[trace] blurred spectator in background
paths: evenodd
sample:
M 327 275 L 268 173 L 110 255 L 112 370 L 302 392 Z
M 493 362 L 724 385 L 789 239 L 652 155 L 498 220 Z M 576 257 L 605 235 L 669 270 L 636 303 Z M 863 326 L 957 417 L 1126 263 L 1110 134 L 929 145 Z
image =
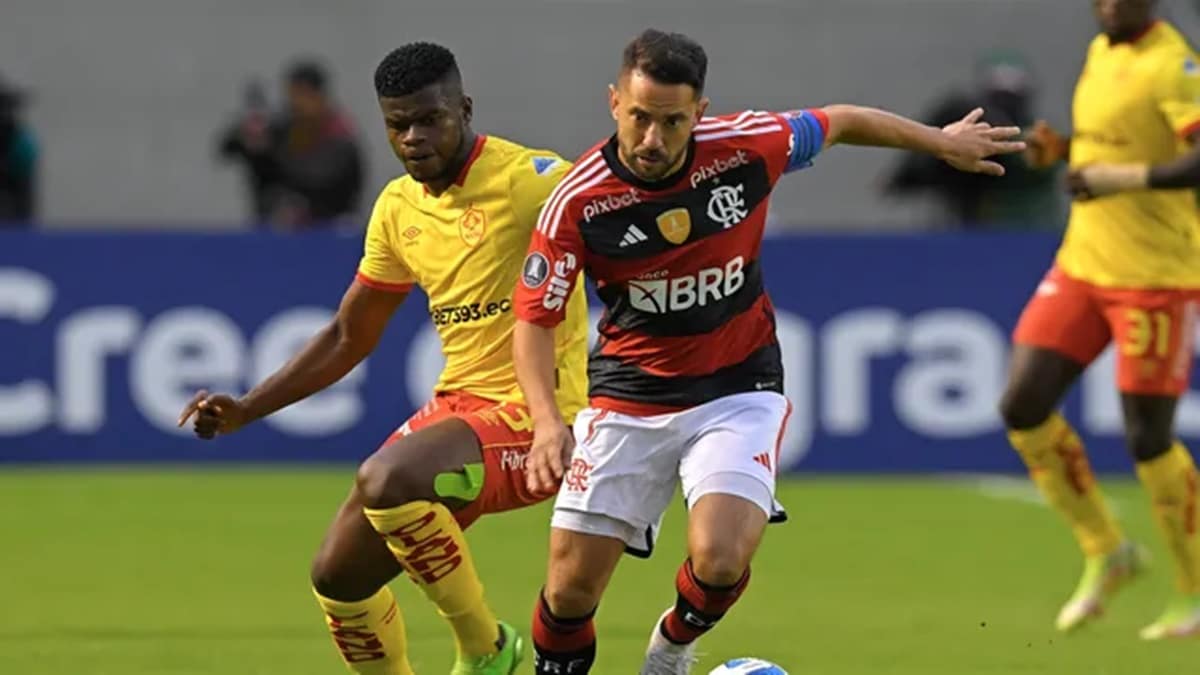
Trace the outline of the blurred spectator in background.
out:
M 37 148 L 33 134 L 20 118 L 20 110 L 24 101 L 24 93 L 11 87 L 0 76 L 0 227 L 28 224 L 34 219 L 34 200 L 37 158 Z
M 909 196 L 927 192 L 935 195 L 944 207 L 946 216 L 955 226 L 967 229 L 1032 228 L 1061 227 L 1065 206 L 1058 184 L 1056 169 L 1035 169 L 1028 166 L 1019 155 L 997 158 L 1005 166 L 1006 175 L 1001 179 L 960 172 L 932 156 L 913 153 L 905 155 L 885 183 L 885 193 L 892 196 Z M 984 120 L 995 126 L 1029 126 L 1034 120 L 1033 107 L 1034 91 L 1032 75 L 1022 58 L 1014 53 L 997 51 L 984 54 L 976 64 L 974 87 L 969 91 L 950 91 L 935 101 L 923 119 L 927 124 L 940 127 L 957 121 L 974 108 L 981 107 L 985 110 Z
M 244 113 L 222 135 L 219 146 L 221 157 L 244 162 L 252 198 L 253 214 L 257 221 L 287 230 L 309 229 L 351 222 L 356 224 L 364 175 L 362 156 L 351 119 L 335 104 L 329 90 L 329 78 L 323 67 L 312 61 L 301 61 L 292 66 L 285 75 L 286 110 L 277 115 L 271 115 L 263 88 L 255 83 L 247 89 Z

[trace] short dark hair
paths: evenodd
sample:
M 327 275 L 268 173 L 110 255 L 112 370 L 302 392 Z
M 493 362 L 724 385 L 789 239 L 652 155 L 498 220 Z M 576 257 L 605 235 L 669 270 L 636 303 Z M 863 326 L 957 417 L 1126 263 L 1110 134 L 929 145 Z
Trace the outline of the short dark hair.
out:
M 327 89 L 329 78 L 327 73 L 323 66 L 314 60 L 304 60 L 293 63 L 289 68 L 286 75 L 287 82 L 291 84 L 300 84 L 309 87 L 318 92 L 324 93 Z
M 427 42 L 413 42 L 402 46 L 387 54 L 377 67 L 374 79 L 377 97 L 397 97 L 409 95 L 432 84 L 443 82 L 461 82 L 461 75 L 454 54 L 444 46 Z
M 699 95 L 704 89 L 707 67 L 707 56 L 699 43 L 684 34 L 663 32 L 655 29 L 647 29 L 631 41 L 623 51 L 622 74 L 636 69 L 641 71 L 656 81 L 665 84 L 687 84 L 693 87 Z

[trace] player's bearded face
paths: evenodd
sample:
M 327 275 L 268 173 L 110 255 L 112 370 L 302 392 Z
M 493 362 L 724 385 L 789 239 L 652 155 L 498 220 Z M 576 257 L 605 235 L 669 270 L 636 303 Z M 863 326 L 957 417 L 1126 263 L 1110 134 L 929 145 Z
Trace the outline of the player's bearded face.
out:
M 453 168 L 453 164 L 462 146 L 466 125 L 470 120 L 471 102 L 466 96 L 444 92 L 439 85 L 433 85 L 407 96 L 397 97 L 380 97 L 379 102 L 386 124 L 389 141 L 396 155 L 404 165 L 407 172 L 414 180 L 424 183 L 444 179 Z
M 679 168 L 685 159 L 693 128 L 708 105 L 708 99 L 697 96 L 694 88 L 685 84 L 661 84 L 637 70 L 622 75 L 618 85 L 610 87 L 610 107 L 617 124 L 617 138 L 622 162 L 638 177 L 651 181 L 663 178 Z

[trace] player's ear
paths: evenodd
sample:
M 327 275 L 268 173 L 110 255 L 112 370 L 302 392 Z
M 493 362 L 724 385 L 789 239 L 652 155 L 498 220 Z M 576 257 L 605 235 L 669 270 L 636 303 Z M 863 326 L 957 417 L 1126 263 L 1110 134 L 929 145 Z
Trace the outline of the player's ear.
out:
M 706 96 L 702 96 L 698 103 L 696 111 L 696 123 L 703 117 L 710 103 L 710 99 Z
M 467 125 L 472 121 L 473 115 L 473 101 L 470 96 L 464 94 L 462 97 L 461 108 L 461 113 L 464 121 Z
M 619 102 L 619 94 L 618 89 L 615 84 L 610 83 L 608 86 L 609 101 L 610 111 L 613 119 L 617 120 L 619 116 L 618 114 Z

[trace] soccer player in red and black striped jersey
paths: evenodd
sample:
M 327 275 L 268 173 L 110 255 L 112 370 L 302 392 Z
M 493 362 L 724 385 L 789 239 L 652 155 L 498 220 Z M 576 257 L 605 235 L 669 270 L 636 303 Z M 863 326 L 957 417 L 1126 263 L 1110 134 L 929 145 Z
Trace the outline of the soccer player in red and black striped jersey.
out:
M 685 36 L 649 30 L 627 45 L 617 85 L 609 89 L 616 134 L 584 154 L 548 199 L 532 239 L 516 294 L 515 364 L 536 428 L 526 475 L 531 489 L 546 492 L 562 484 L 553 513 L 549 576 L 535 612 L 533 632 L 539 673 L 586 674 L 595 658 L 595 637 L 591 617 L 622 551 L 648 556 L 663 512 L 679 481 L 689 508 L 688 557 L 677 574 L 677 603 L 665 612 L 654 629 L 642 674 L 689 673 L 694 640 L 713 626 L 746 588 L 751 558 L 769 521 L 784 515 L 774 498 L 778 443 L 789 412 L 772 305 L 765 292 L 759 258 L 769 193 L 783 174 L 807 167 L 822 149 L 836 143 L 900 147 L 934 154 L 965 171 L 999 174 L 1004 170 L 988 156 L 1024 149 L 1015 128 L 993 128 L 978 122 L 981 110 L 942 130 L 880 111 L 846 105 L 776 114 L 751 111 L 705 118 L 704 81 L 707 61 L 702 47 Z M 576 419 L 573 437 L 554 404 L 554 333 L 581 270 L 593 279 L 606 309 L 589 363 L 590 404 Z

